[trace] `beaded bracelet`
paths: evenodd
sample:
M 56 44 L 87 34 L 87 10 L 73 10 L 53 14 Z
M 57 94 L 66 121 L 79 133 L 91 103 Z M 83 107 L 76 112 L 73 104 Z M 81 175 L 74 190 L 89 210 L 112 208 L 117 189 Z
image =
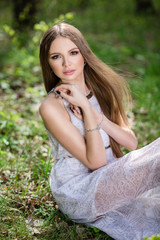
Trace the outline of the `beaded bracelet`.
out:
M 103 121 L 103 113 L 102 115 L 102 119 L 100 123 L 96 125 L 98 126 L 97 127 L 92 129 L 85 129 L 86 132 L 91 132 L 96 130 L 100 130 L 100 126 Z

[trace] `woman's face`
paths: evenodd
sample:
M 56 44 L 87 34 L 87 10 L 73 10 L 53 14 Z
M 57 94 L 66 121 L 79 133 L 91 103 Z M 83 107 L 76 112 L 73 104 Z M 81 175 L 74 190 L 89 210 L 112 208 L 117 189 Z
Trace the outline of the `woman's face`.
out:
M 84 80 L 84 76 L 83 72 L 84 66 L 84 59 L 80 51 L 76 45 L 69 39 L 64 37 L 57 37 L 51 44 L 49 51 L 49 59 L 48 57 L 49 64 L 55 75 L 59 77 L 63 83 L 67 83 L 71 84 L 77 82 L 75 81 L 79 81 Z

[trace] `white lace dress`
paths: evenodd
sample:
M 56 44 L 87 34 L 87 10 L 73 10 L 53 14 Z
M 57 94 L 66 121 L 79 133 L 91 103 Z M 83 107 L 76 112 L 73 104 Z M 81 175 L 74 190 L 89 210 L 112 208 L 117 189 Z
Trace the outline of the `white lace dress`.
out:
M 80 222 L 97 227 L 109 235 L 116 240 L 139 240 L 151 235 L 160 233 L 160 138 L 148 145 L 138 150 L 133 151 L 118 159 L 114 158 L 111 148 L 106 149 L 108 164 L 94 171 L 89 170 L 85 165 L 75 158 L 59 144 L 52 134 L 48 131 L 53 157 L 57 159 L 53 166 L 50 177 L 50 184 L 52 193 L 60 208 L 63 213 L 68 215 L 70 219 L 76 222 Z M 75 117 L 73 113 L 68 108 L 69 103 L 63 99 L 64 104 L 70 115 L 72 123 L 78 128 L 81 134 L 85 137 L 84 125 L 82 121 Z M 100 130 L 106 148 L 109 144 L 109 136 L 101 129 Z M 101 112 L 100 106 L 93 95 L 89 100 L 98 111 Z

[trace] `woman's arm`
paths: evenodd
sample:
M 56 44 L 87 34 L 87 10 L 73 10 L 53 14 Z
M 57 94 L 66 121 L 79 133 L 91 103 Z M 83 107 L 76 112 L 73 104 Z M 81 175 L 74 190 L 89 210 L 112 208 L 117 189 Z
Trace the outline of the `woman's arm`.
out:
M 107 134 L 111 136 L 116 142 L 128 149 L 135 150 L 137 147 L 137 140 L 135 135 L 132 130 L 124 126 L 120 126 L 112 122 L 107 118 L 104 115 L 101 125 L 102 129 L 107 132 Z
M 137 147 L 137 139 L 133 131 L 124 125 L 120 126 L 112 122 L 104 115 L 100 113 L 98 113 L 96 109 L 93 109 L 94 114 L 97 122 L 100 122 L 101 120 L 101 128 L 110 136 L 118 143 L 122 146 L 123 146 L 128 149 L 135 150 Z
M 84 138 L 76 127 L 74 127 L 69 118 L 69 116 L 63 104 L 61 99 L 57 99 L 53 94 L 50 94 L 46 100 L 41 104 L 40 109 L 40 113 L 45 124 L 48 129 L 63 146 L 74 156 L 78 159 L 89 168 L 93 170 L 97 169 L 107 164 L 107 158 L 105 148 L 100 134 L 98 130 L 91 131 L 86 133 L 86 141 Z M 97 127 L 97 123 L 95 119 L 91 105 L 88 100 L 78 89 L 73 86 L 60 85 L 55 91 L 57 90 L 61 91 L 61 97 L 65 98 L 68 101 L 72 104 L 80 107 L 83 115 L 84 124 L 86 129 L 92 129 Z M 70 94 L 63 92 L 63 89 L 68 90 Z

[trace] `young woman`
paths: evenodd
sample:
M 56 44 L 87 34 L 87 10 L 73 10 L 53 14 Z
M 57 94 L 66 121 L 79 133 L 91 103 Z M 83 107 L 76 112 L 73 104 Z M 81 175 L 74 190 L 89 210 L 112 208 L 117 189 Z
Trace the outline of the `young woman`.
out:
M 129 126 L 128 121 L 123 105 L 125 98 L 128 94 L 127 85 L 122 77 L 121 77 L 96 57 L 91 50 L 79 30 L 69 24 L 61 23 L 50 28 L 44 35 L 40 45 L 40 59 L 45 87 L 48 95 L 42 103 L 40 107 L 40 113 L 48 133 L 54 157 L 56 161 L 53 166 L 50 178 L 50 184 L 53 195 L 63 213 L 68 215 L 73 221 L 85 223 L 97 227 L 112 237 L 117 240 L 125 240 L 142 239 L 146 236 L 160 233 L 160 138 L 149 145 L 139 150 L 135 150 L 137 146 L 137 139 Z M 123 156 L 121 146 L 135 151 L 133 151 Z

